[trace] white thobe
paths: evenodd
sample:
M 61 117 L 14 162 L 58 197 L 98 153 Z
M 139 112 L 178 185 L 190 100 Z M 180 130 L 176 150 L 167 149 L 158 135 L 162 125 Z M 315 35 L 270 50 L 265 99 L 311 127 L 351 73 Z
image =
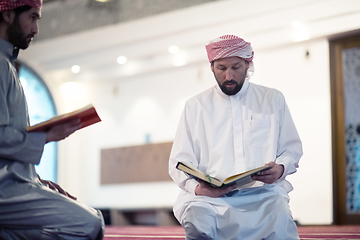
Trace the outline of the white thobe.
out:
M 271 161 L 284 165 L 284 173 L 273 186 L 262 186 L 264 188 L 274 190 L 287 199 L 287 192 L 292 190 L 291 184 L 286 180 L 286 176 L 295 172 L 302 153 L 302 145 L 298 134 L 283 95 L 277 90 L 258 85 L 245 81 L 243 87 L 236 95 L 231 96 L 225 95 L 217 85 L 188 100 L 182 115 L 174 141 L 169 163 L 169 174 L 181 189 L 179 196 L 174 206 L 174 213 L 180 224 L 184 219 L 186 210 L 192 202 L 216 202 L 221 200 L 196 196 L 194 192 L 198 182 L 175 168 L 177 162 L 181 161 L 191 165 L 203 172 L 222 181 L 228 177 L 263 165 Z M 261 188 L 262 182 L 258 182 L 253 187 Z

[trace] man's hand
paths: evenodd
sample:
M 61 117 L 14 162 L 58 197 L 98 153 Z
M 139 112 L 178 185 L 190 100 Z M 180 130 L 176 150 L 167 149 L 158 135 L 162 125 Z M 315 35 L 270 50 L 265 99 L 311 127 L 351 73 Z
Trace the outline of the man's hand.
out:
M 281 164 L 277 164 L 274 162 L 270 162 L 266 164 L 270 166 L 270 169 L 262 172 L 257 175 L 255 175 L 251 178 L 254 180 L 263 182 L 269 184 L 271 184 L 277 181 L 283 174 L 284 170 L 284 166 Z
M 236 184 L 232 185 L 222 189 L 212 187 L 212 186 L 205 182 L 201 180 L 197 180 L 199 181 L 199 185 L 196 186 L 195 190 L 195 194 L 198 196 L 206 196 L 216 198 L 220 197 L 230 192 L 236 188 Z
M 46 180 L 44 180 L 39 177 L 40 182 L 46 185 L 51 189 L 64 195 L 74 200 L 76 200 L 78 199 L 74 196 L 73 196 L 60 187 L 59 185 L 53 182 Z
M 81 128 L 81 124 L 80 119 L 74 119 L 76 120 L 69 121 L 55 126 L 46 132 L 46 143 L 54 141 L 59 141 L 64 139 L 73 133 L 77 130 Z

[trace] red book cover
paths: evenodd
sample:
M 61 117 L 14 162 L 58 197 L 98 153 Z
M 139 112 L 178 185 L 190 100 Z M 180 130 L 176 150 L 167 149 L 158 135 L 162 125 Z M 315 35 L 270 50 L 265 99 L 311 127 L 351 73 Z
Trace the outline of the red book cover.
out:
M 47 131 L 52 127 L 59 124 L 78 118 L 81 120 L 82 126 L 81 128 L 83 128 L 101 121 L 101 120 L 96 111 L 96 110 L 92 104 L 89 104 L 89 105 L 74 111 L 54 117 L 48 120 L 32 126 L 27 127 L 27 132 L 45 132 Z

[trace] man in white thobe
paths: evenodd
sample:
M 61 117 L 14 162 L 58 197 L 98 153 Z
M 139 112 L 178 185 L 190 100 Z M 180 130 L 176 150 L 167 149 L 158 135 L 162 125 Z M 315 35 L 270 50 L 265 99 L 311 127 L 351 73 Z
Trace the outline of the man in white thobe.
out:
M 249 78 L 254 69 L 253 61 L 254 53 L 250 44 L 237 36 L 231 35 L 224 35 L 210 42 L 206 47 L 211 69 L 218 84 L 188 100 L 182 115 L 174 141 L 169 162 L 169 173 L 181 190 L 174 207 L 174 214 L 185 230 L 187 239 L 240 239 L 257 240 L 261 239 L 286 240 L 299 239 L 296 225 L 293 220 L 289 205 L 288 193 L 292 190 L 291 184 L 286 180 L 286 176 L 295 172 L 302 153 L 302 144 L 282 93 L 277 90 L 254 84 L 249 82 Z M 202 181 L 193 179 L 175 168 L 179 161 L 189 164 L 203 172 L 222 181 L 228 177 L 267 164 L 271 167 L 257 176 L 253 176 L 253 185 L 241 189 L 233 185 L 223 189 L 215 188 Z

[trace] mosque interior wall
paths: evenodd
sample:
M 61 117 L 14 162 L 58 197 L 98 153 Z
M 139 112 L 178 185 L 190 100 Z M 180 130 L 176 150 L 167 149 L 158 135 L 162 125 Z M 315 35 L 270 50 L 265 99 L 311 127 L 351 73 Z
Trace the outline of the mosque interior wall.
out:
M 171 207 L 176 199 L 179 189 L 172 181 L 100 185 L 101 149 L 141 145 L 148 143 L 172 142 L 185 101 L 192 96 L 207 89 L 215 84 L 206 55 L 204 46 L 209 40 L 224 34 L 235 34 L 252 43 L 255 53 L 255 71 L 252 82 L 279 89 L 284 94 L 303 143 L 304 154 L 297 173 L 288 177 L 294 187 L 290 203 L 294 218 L 302 224 L 330 224 L 332 220 L 332 182 L 331 123 L 329 60 L 328 37 L 360 29 L 360 6 L 357 0 L 333 0 L 329 1 L 309 0 L 294 0 L 254 1 L 229 0 L 213 2 L 103 27 L 36 41 L 25 51 L 20 54 L 20 59 L 34 68 L 49 86 L 60 113 L 70 111 L 92 102 L 97 109 L 102 122 L 82 130 L 59 143 L 59 184 L 76 196 L 83 202 L 97 208 L 148 208 Z M 128 61 L 122 66 L 115 61 L 121 55 L 126 56 Z M 168 47 L 172 45 L 178 45 L 179 53 L 169 54 Z M 74 64 L 81 66 L 81 71 L 75 75 L 70 70 Z

